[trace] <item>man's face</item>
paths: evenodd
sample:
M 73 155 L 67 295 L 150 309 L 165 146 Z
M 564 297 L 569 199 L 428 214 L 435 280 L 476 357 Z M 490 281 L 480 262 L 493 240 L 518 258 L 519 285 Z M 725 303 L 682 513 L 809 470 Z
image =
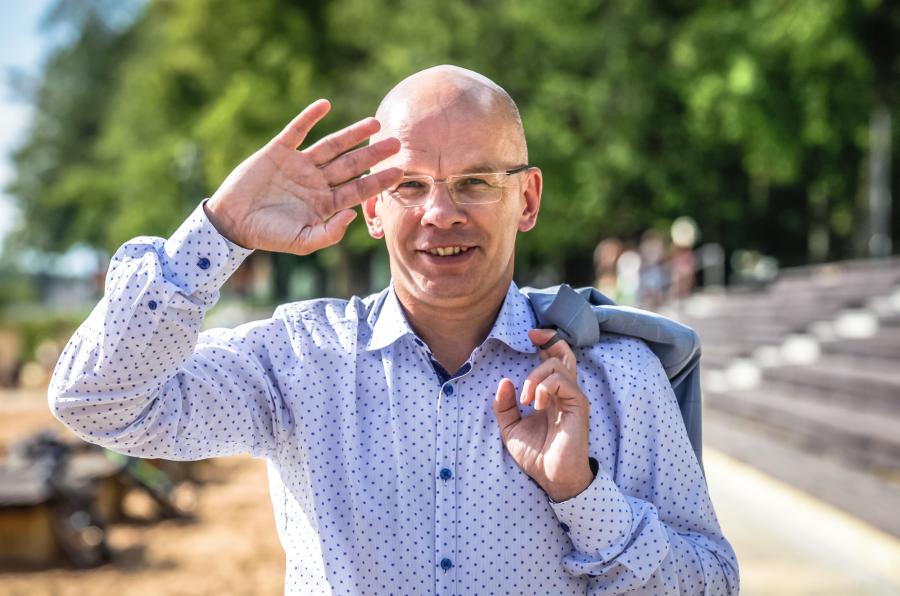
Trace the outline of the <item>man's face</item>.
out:
M 497 203 L 468 205 L 454 203 L 445 184 L 437 184 L 427 204 L 417 207 L 403 207 L 385 193 L 366 202 L 365 211 L 370 233 L 376 237 L 384 236 L 389 254 L 393 283 L 401 299 L 438 306 L 464 306 L 486 298 L 504 294 L 512 278 L 516 232 L 530 230 L 535 223 L 540 201 L 541 173 L 535 168 L 509 177 L 502 199 Z M 521 151 L 506 122 L 481 110 L 453 107 L 420 117 L 410 114 L 393 124 L 388 122 L 382 134 L 398 136 L 402 150 L 380 167 L 399 166 L 407 175 L 426 174 L 440 181 L 453 174 L 504 171 L 521 165 Z M 464 249 L 447 257 L 436 254 L 436 249 L 455 249 Z

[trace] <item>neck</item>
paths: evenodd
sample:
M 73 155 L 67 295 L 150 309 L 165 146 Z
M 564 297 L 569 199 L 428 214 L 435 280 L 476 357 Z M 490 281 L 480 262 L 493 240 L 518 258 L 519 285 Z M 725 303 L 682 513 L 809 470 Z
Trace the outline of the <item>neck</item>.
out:
M 493 326 L 509 287 L 508 283 L 486 295 L 455 305 L 436 305 L 419 301 L 395 288 L 399 300 L 410 324 L 415 332 L 428 346 L 434 358 L 451 374 L 458 370 L 466 361 L 475 348 L 483 342 Z

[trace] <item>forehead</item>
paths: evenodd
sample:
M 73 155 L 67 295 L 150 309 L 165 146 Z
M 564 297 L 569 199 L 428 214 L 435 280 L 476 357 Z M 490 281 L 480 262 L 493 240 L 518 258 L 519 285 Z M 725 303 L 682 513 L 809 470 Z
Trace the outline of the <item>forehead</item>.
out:
M 385 167 L 396 166 L 402 168 L 407 174 L 420 173 L 442 177 L 453 173 L 503 170 L 516 165 L 517 147 L 508 124 L 491 111 L 452 108 L 414 111 L 405 106 L 402 110 L 392 114 L 382 133 L 397 137 L 401 143 L 401 151 L 385 163 Z

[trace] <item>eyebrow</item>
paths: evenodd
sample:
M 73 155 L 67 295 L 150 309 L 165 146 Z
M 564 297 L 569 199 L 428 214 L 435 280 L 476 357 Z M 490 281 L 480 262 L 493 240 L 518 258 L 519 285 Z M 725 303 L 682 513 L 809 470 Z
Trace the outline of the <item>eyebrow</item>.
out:
M 453 173 L 447 175 L 454 175 L 474 173 L 505 172 L 506 170 L 495 164 L 487 163 L 482 163 L 478 164 L 472 165 Z M 427 175 L 422 172 L 413 170 L 411 171 L 404 171 L 404 175 Z

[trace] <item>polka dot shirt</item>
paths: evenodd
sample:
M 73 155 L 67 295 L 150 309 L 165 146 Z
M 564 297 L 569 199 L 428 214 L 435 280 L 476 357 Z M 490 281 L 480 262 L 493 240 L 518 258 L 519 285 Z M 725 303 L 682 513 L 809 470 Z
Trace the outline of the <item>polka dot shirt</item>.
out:
M 595 346 L 576 350 L 580 384 L 591 403 L 590 448 L 597 470 L 594 481 L 581 495 L 555 504 L 513 461 L 501 443 L 491 404 L 499 380 L 505 376 L 520 384 L 540 360 L 526 333 L 536 324 L 526 298 L 512 284 L 491 333 L 457 372 L 447 373 L 410 328 L 391 288 L 364 299 L 307 301 L 283 305 L 269 319 L 230 329 L 200 330 L 203 314 L 218 298 L 218 289 L 249 253 L 220 236 L 199 207 L 169 240 L 141 237 L 126 244 L 113 256 L 104 297 L 67 345 L 53 374 L 49 404 L 57 417 L 85 439 L 131 455 L 186 460 L 246 452 L 267 460 L 277 529 L 287 557 L 286 594 L 733 594 L 739 590 L 735 554 L 722 534 L 668 382 L 659 362 L 641 341 L 605 334 Z

